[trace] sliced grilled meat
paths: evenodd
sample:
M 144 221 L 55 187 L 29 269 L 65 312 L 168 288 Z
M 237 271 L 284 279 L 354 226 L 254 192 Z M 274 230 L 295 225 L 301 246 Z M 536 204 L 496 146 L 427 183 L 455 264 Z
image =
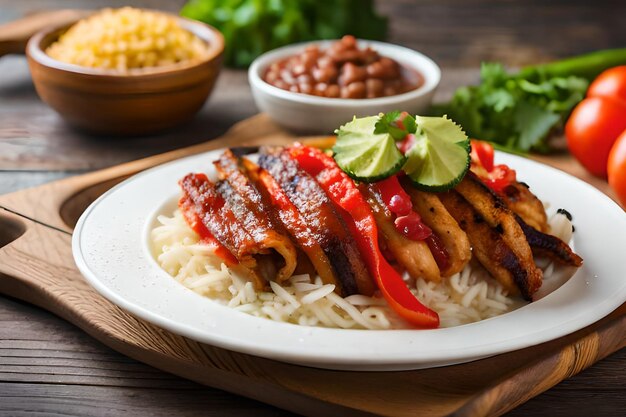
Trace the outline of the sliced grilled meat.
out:
M 264 265 L 265 275 L 273 277 L 280 282 L 285 280 L 292 276 L 297 265 L 297 253 L 296 248 L 280 225 L 274 220 L 273 211 L 270 205 L 244 172 L 244 168 L 239 163 L 239 159 L 228 149 L 214 164 L 217 169 L 221 179 L 217 184 L 217 189 L 235 215 L 238 221 L 253 238 L 258 245 L 265 248 L 271 248 L 279 254 L 276 265 Z M 272 272 L 272 268 L 277 270 Z
M 341 295 L 345 296 L 358 293 L 365 294 L 371 294 L 374 289 L 374 283 L 367 271 L 353 238 L 348 231 L 346 226 L 330 200 L 314 179 L 299 167 L 284 149 L 263 147 L 259 160 L 259 165 L 271 175 L 284 194 L 297 210 L 308 229 L 311 238 L 317 242 L 330 262 L 333 269 L 335 281 L 339 284 L 337 288 Z M 314 264 L 316 260 L 310 259 Z M 289 226 L 285 225 L 289 231 Z
M 202 221 L 191 198 L 185 193 L 180 199 L 178 205 L 184 217 L 186 222 L 193 231 L 200 237 L 200 241 L 215 248 L 215 254 L 223 260 L 228 267 L 235 267 L 239 262 L 230 251 L 219 242 L 207 228 Z
M 227 181 L 220 181 L 216 183 L 216 191 L 225 201 L 227 206 L 237 219 L 238 226 L 251 236 L 257 247 L 256 251 L 267 256 L 256 257 L 258 264 L 258 269 L 263 277 L 267 280 L 273 280 L 281 282 L 292 276 L 296 266 L 297 255 L 295 247 L 287 236 L 283 236 L 270 228 L 267 221 L 248 208 L 244 199 Z
M 472 246 L 472 252 L 477 259 L 494 278 L 501 283 L 510 294 L 521 294 L 525 299 L 530 301 L 534 292 L 540 287 L 541 280 L 537 281 L 534 270 L 529 271 L 525 268 L 523 263 L 505 241 L 502 233 L 490 225 L 481 214 L 477 212 L 474 208 L 465 198 L 455 191 L 438 194 L 441 201 L 447 210 L 454 218 L 466 233 Z
M 503 189 L 500 195 L 507 205 L 510 210 L 520 216 L 524 222 L 540 232 L 546 233 L 550 232 L 544 205 L 530 190 L 526 184 L 518 182 L 514 182 Z
M 238 222 L 235 215 L 227 206 L 224 200 L 218 193 L 213 183 L 203 174 L 189 174 L 178 183 L 183 190 L 184 196 L 193 202 L 197 214 L 204 225 L 222 245 L 232 253 L 247 273 L 248 277 L 252 279 L 257 289 L 263 289 L 266 283 L 260 268 L 258 259 L 267 255 L 269 251 L 258 246 L 254 240 Z
M 531 294 L 541 286 L 543 272 L 535 265 L 532 252 L 525 235 L 514 215 L 506 206 L 503 200 L 489 188 L 474 174 L 470 171 L 455 189 L 459 193 L 464 197 L 489 225 L 501 234 L 504 241 L 517 257 L 522 267 L 527 273 L 527 284 L 524 288 L 520 288 L 523 294 L 527 292 Z
M 583 264 L 582 258 L 572 251 L 568 244 L 567 244 L 560 239 L 552 235 L 545 234 L 526 223 L 521 216 L 516 215 L 516 219 L 523 231 L 534 254 L 541 256 L 546 256 L 562 264 L 579 267 Z
M 398 263 L 404 267 L 411 277 L 416 278 L 421 277 L 429 281 L 439 282 L 441 278 L 440 270 L 426 242 L 413 240 L 407 238 L 398 231 L 393 220 L 392 214 L 388 209 L 375 187 L 370 184 L 363 184 L 360 188 L 371 207 L 379 230 L 386 245 L 384 245 L 393 256 Z
M 297 273 L 317 273 L 322 278 L 323 282 L 333 284 L 339 289 L 339 284 L 336 279 L 334 271 L 327 256 L 317 241 L 313 240 L 313 235 L 295 206 L 290 201 L 270 174 L 248 159 L 243 159 L 243 164 L 246 168 L 247 172 L 262 194 L 267 196 L 268 200 L 275 206 L 279 221 L 293 238 L 304 256 L 299 254 Z
M 404 188 L 411 198 L 414 208 L 421 217 L 423 221 L 441 241 L 448 255 L 448 261 L 445 268 L 440 268 L 440 272 L 443 277 L 449 277 L 459 272 L 464 268 L 471 258 L 471 248 L 469 240 L 466 233 L 460 228 L 457 222 L 446 209 L 436 194 L 431 193 L 418 190 L 409 183 L 403 181 Z

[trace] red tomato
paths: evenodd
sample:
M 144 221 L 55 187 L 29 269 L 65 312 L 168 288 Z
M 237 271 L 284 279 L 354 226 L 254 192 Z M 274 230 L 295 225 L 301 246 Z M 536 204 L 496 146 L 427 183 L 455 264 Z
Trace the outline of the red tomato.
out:
M 591 84 L 587 92 L 587 97 L 611 97 L 623 101 L 626 105 L 626 65 L 611 68 L 601 73 Z
M 472 139 L 471 142 L 471 157 L 472 163 L 481 166 L 489 172 L 493 170 L 494 166 L 494 150 L 492 146 L 488 143 L 480 140 Z
M 577 160 L 592 174 L 603 177 L 607 177 L 607 163 L 609 151 L 619 134 L 626 129 L 626 105 L 616 100 L 605 97 L 590 97 L 579 103 L 570 116 L 565 127 L 568 147 Z
M 626 129 L 618 138 L 611 149 L 608 159 L 608 180 L 610 185 L 617 195 L 623 207 L 626 208 Z
M 489 172 L 488 176 L 482 180 L 486 185 L 497 193 L 501 193 L 504 188 L 513 183 L 516 182 L 516 171 L 510 168 L 506 165 L 503 164 L 494 166 L 493 170 Z

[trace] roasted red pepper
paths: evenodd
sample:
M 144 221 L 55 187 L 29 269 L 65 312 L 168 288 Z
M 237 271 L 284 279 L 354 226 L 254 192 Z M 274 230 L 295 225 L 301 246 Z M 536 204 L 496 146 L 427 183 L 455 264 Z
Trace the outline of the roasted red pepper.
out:
M 476 140 L 471 140 L 471 161 L 472 165 L 477 165 L 482 167 L 488 172 L 492 171 L 494 166 L 494 150 L 491 144 L 487 142 Z
M 354 183 L 336 164 L 332 158 L 317 149 L 297 144 L 289 150 L 292 157 L 297 160 L 300 166 L 317 180 L 329 197 L 338 207 L 348 226 L 353 234 L 370 273 L 375 278 L 379 288 L 392 309 L 402 317 L 416 327 L 429 328 L 435 328 L 439 326 L 439 317 L 437 313 L 423 305 L 411 292 L 400 275 L 390 265 L 383 256 L 378 245 L 378 230 L 370 207 Z
M 227 266 L 237 265 L 239 262 L 231 252 L 219 242 L 201 221 L 193 203 L 187 195 L 184 195 L 179 201 L 179 207 L 187 223 L 194 232 L 200 236 L 201 243 L 215 247 L 215 254 L 223 260 Z
M 516 182 L 516 172 L 504 164 L 494 165 L 494 149 L 489 143 L 473 139 L 471 141 L 471 169 L 487 186 L 497 193 L 500 193 L 509 185 Z

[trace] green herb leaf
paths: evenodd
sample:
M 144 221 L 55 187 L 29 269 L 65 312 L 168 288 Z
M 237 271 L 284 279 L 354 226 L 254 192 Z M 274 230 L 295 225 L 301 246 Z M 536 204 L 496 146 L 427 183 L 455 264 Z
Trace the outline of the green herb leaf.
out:
M 447 115 L 462 125 L 470 137 L 489 141 L 501 148 L 519 152 L 526 152 L 530 150 L 546 151 L 548 135 L 562 126 L 572 109 L 584 96 L 588 83 L 585 79 L 573 76 L 549 76 L 546 71 L 525 71 L 525 78 L 507 74 L 503 66 L 496 63 L 484 63 L 481 67 L 481 85 L 458 88 L 451 101 L 445 104 L 433 107 L 431 115 Z
M 247 66 L 260 54 L 271 49 L 297 42 L 321 39 L 337 39 L 348 33 L 360 38 L 379 40 L 384 39 L 387 32 L 388 23 L 386 18 L 380 16 L 376 13 L 373 0 L 270 0 L 266 1 L 256 0 L 188 0 L 181 10 L 180 15 L 207 23 L 215 27 L 223 33 L 226 42 L 225 57 L 226 64 L 241 67 Z
M 519 133 L 519 139 L 517 143 L 517 148 L 526 151 L 538 146 L 542 138 L 546 137 L 550 130 L 559 122 L 560 118 L 558 114 L 549 111 L 526 101 L 520 101 L 516 107 L 514 117 L 515 128 Z
M 388 133 L 397 141 L 401 141 L 410 133 L 415 133 L 416 127 L 415 118 L 410 115 L 406 115 L 399 127 L 398 122 L 403 114 L 399 111 L 393 111 L 388 113 L 379 115 L 379 119 L 375 126 L 374 133 L 377 134 Z

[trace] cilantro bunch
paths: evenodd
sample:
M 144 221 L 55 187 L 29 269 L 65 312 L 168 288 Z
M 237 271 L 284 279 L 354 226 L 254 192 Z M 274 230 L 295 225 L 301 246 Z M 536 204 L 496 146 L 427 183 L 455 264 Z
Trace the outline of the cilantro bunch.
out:
M 588 79 L 573 75 L 551 75 L 549 71 L 524 71 L 523 75 L 509 75 L 500 63 L 484 63 L 481 67 L 481 85 L 458 88 L 450 102 L 433 108 L 433 113 L 437 115 L 446 115 L 461 125 L 470 137 L 493 142 L 499 148 L 512 151 L 525 152 L 532 150 L 544 152 L 549 150 L 547 139 L 551 133 L 561 130 L 573 107 L 583 98 L 588 86 Z
M 320 39 L 336 39 L 348 34 L 361 38 L 377 40 L 385 39 L 387 31 L 387 19 L 376 14 L 373 0 L 189 0 L 181 10 L 181 15 L 210 24 L 222 32 L 226 41 L 225 60 L 227 65 L 238 67 L 246 67 L 259 55 L 266 51 L 292 43 Z

